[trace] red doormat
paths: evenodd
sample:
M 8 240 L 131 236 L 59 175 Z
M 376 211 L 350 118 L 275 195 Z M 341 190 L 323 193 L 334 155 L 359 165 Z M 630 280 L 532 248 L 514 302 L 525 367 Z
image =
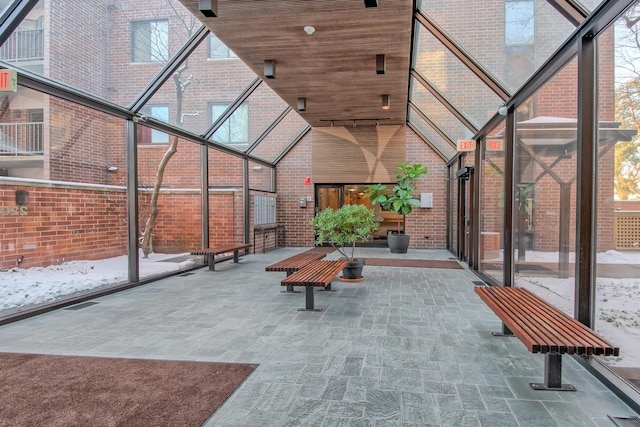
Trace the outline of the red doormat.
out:
M 425 268 L 457 269 L 462 269 L 462 266 L 457 261 L 451 260 L 429 260 L 415 259 L 393 258 L 364 258 L 365 262 L 365 265 L 372 266 L 381 266 L 402 267 Z
M 85 357 L 0 353 L 0 425 L 15 426 L 129 426 L 201 426 L 248 376 L 255 369 L 255 365 L 243 364 L 86 357 Z

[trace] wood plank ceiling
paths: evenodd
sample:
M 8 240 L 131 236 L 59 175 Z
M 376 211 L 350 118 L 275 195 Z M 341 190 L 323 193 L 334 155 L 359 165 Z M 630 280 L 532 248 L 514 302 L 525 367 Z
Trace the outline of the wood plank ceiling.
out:
M 372 125 L 378 118 L 380 125 L 405 124 L 406 120 L 411 48 L 413 0 L 380 0 L 377 7 L 365 7 L 364 0 L 217 0 L 217 17 L 205 17 L 199 10 L 199 0 L 179 0 L 289 105 L 297 111 L 298 97 L 306 98 L 306 111 L 298 113 L 313 127 L 330 126 L 332 120 L 336 126 L 351 126 L 356 119 L 360 125 Z M 275 60 L 275 78 L 264 78 L 265 60 Z M 376 54 L 385 54 L 386 74 L 377 74 Z M 391 108 L 382 110 L 382 97 L 389 94 Z M 309 35 L 304 30 L 304 26 L 313 26 L 316 32 Z

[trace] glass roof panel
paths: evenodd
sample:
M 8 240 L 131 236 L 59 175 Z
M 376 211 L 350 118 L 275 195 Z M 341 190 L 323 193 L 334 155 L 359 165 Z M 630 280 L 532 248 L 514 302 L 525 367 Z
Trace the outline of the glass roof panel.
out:
M 308 127 L 308 123 L 301 118 L 299 114 L 292 110 L 286 116 L 250 153 L 257 157 L 273 163 L 279 155 L 286 149 L 303 130 Z
M 519 88 L 551 55 L 576 28 L 554 8 L 545 1 L 539 0 L 490 0 L 478 2 L 471 2 L 467 0 L 434 0 L 424 1 L 418 0 L 418 8 L 429 17 L 511 92 Z
M 146 114 L 157 119 L 170 123 L 197 134 L 204 134 L 212 122 L 212 114 L 217 114 L 216 119 L 245 90 L 257 76 L 252 71 L 213 35 L 209 34 L 178 69 L 173 78 L 168 79 L 146 104 L 141 111 Z
M 447 141 L 443 138 L 410 107 L 408 113 L 409 122 L 416 127 L 429 142 L 448 160 L 449 160 L 455 156 L 456 152 L 455 148 Z
M 0 15 L 4 14 L 14 2 L 16 0 L 0 0 Z
M 210 140 L 229 146 L 240 151 L 245 151 L 257 140 L 288 106 L 267 84 L 261 84 L 255 90 L 216 131 Z M 213 100 L 208 106 L 208 114 L 211 125 L 225 112 L 230 102 Z
M 502 99 L 472 72 L 426 29 L 420 23 L 416 21 L 415 39 L 414 67 L 441 93 L 479 129 L 497 110 L 502 103 Z
M 65 2 L 49 2 L 46 13 L 41 0 L 4 45 L 15 43 L 18 57 L 8 57 L 3 54 L 0 58 L 16 66 L 71 87 L 124 106 L 130 105 L 170 59 L 202 25 L 178 0 L 167 0 L 159 3 L 150 8 L 148 3 L 131 0 L 114 0 L 109 2 L 83 2 L 81 7 L 71 7 Z M 44 37 L 45 32 L 49 35 L 54 28 L 56 36 Z
M 455 117 L 448 109 L 414 78 L 412 78 L 411 91 L 410 97 L 412 102 L 453 141 L 460 139 L 468 139 L 472 137 L 474 133 Z

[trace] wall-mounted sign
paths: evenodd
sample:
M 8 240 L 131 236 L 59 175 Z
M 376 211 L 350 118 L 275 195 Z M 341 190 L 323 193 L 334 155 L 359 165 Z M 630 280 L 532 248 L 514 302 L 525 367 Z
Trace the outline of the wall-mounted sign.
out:
M 472 139 L 473 140 L 458 140 L 457 143 L 457 151 L 461 152 L 474 151 L 475 151 L 476 147 L 476 141 Z
M 486 151 L 504 151 L 504 141 L 501 139 L 487 139 L 486 146 Z
M 0 206 L 0 213 L 2 217 L 13 216 L 26 216 L 28 213 L 28 207 L 26 206 L 6 206 L 2 205 L 4 206 Z
M 6 92 L 10 91 L 13 92 L 17 92 L 17 74 L 16 70 L 6 69 L 2 69 L 0 72 L 0 92 Z

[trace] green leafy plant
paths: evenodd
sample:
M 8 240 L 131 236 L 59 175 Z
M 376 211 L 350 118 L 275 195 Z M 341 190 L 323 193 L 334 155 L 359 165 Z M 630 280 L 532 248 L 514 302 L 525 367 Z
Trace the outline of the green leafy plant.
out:
M 393 211 L 404 216 L 412 213 L 414 207 L 420 206 L 420 201 L 412 195 L 417 188 L 415 181 L 423 175 L 427 173 L 427 167 L 418 163 L 410 165 L 409 163 L 403 163 L 396 166 L 396 174 L 397 184 L 392 188 L 390 193 L 387 190 L 388 186 L 383 184 L 373 184 L 368 186 L 365 190 L 365 197 L 369 197 L 373 205 L 379 203 L 382 209 Z M 398 230 L 400 233 L 400 222 L 398 222 Z
M 374 211 L 363 205 L 344 205 L 338 209 L 326 208 L 310 221 L 310 222 L 317 236 L 315 244 L 320 245 L 327 243 L 338 250 L 349 261 L 353 261 L 354 257 L 356 240 L 368 240 L 373 232 L 378 228 L 379 224 L 374 221 Z M 344 248 L 351 244 L 351 252 L 349 256 Z

